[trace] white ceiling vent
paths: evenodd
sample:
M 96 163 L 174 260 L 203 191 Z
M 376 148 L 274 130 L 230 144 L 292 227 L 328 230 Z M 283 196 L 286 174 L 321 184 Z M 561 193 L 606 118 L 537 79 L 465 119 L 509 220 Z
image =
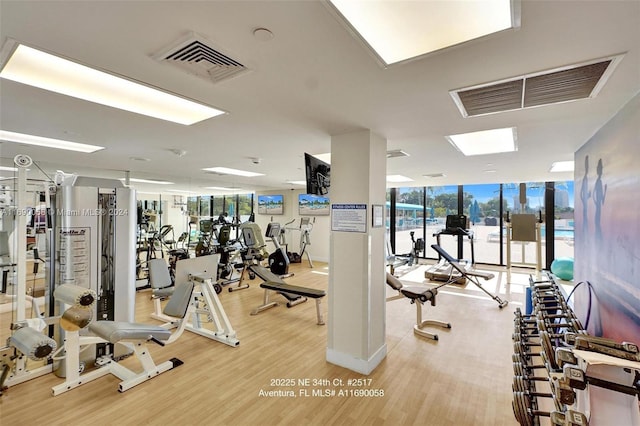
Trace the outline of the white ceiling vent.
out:
M 565 102 L 595 97 L 610 76 L 623 55 L 618 55 L 587 62 L 520 76 L 498 81 L 450 91 L 450 94 L 464 117 L 476 116 Z
M 410 155 L 404 151 L 400 149 L 395 149 L 397 150 L 391 150 L 387 151 L 386 156 L 388 158 L 405 157 Z
M 189 73 L 214 82 L 215 83 L 235 77 L 250 70 L 236 58 L 232 58 L 228 52 L 225 52 L 210 41 L 199 35 L 192 33 L 186 37 L 174 43 L 153 56 L 157 61 L 174 65 Z

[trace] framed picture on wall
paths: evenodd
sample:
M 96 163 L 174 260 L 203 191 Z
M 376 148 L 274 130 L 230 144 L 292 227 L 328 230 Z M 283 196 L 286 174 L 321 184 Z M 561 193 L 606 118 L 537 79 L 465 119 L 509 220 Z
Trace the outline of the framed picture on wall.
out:
M 384 225 L 384 206 L 382 205 L 378 205 L 374 204 L 373 206 L 372 204 L 372 227 L 374 228 L 383 227 Z
M 330 202 L 328 197 L 326 197 L 308 194 L 299 194 L 298 201 L 299 211 L 299 215 L 313 215 L 311 216 L 330 215 Z
M 258 214 L 276 215 L 280 215 L 284 214 L 284 200 L 283 195 L 258 195 Z

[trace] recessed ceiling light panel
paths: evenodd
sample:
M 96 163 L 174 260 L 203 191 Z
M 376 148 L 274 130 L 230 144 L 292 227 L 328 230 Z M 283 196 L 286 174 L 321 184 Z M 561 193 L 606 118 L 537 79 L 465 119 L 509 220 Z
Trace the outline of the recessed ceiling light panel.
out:
M 37 146 L 87 153 L 92 153 L 104 149 L 104 147 L 86 144 L 51 138 L 0 130 L 0 140 L 4 141 Z
M 412 182 L 414 180 L 410 178 L 402 175 L 387 175 L 386 177 L 386 181 L 392 183 Z
M 2 58 L 8 58 L 0 66 L 0 77 L 10 80 L 80 99 L 152 117 L 185 125 L 189 125 L 225 113 L 222 111 L 149 86 L 80 64 L 76 62 L 9 40 L 3 48 Z
M 552 172 L 570 172 L 574 171 L 574 161 L 559 161 L 553 163 L 549 171 Z
M 337 14 L 345 21 L 350 30 L 361 38 L 375 53 L 378 58 L 386 65 L 401 62 L 494 33 L 519 26 L 519 0 L 434 1 L 373 1 L 329 0 Z
M 510 128 L 495 129 L 455 135 L 446 136 L 446 139 L 459 151 L 467 156 L 482 155 L 507 152 L 512 152 L 517 150 L 516 135 L 516 127 Z
M 159 180 L 145 179 L 133 178 L 129 178 L 129 182 L 139 183 L 156 184 L 164 185 L 168 185 L 175 184 L 172 182 Z M 126 179 L 121 177 L 120 181 L 125 181 Z
M 212 167 L 208 168 L 201 169 L 208 172 L 212 172 L 218 174 L 224 174 L 242 176 L 247 177 L 251 177 L 264 176 L 264 174 L 260 173 L 241 170 L 224 167 Z

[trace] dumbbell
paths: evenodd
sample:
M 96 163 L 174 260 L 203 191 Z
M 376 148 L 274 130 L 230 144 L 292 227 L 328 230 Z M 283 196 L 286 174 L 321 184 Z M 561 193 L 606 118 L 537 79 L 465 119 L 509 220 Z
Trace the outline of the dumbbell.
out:
M 586 375 L 584 371 L 574 365 L 568 364 L 563 365 L 563 382 L 569 387 L 573 389 L 583 390 L 586 389 L 587 384 L 637 397 L 640 393 L 640 390 L 632 386 L 628 386 Z
M 512 336 L 512 340 L 516 341 L 520 341 L 524 338 L 540 338 L 540 335 L 538 331 L 538 334 L 528 333 L 513 333 Z M 549 333 L 546 329 L 542 328 L 543 329 L 538 329 L 545 332 L 546 332 L 550 338 L 555 339 L 563 339 L 564 337 L 564 333 L 560 334 L 556 333 Z
M 567 322 L 562 323 L 547 321 L 541 320 L 543 319 L 538 319 L 537 324 L 537 329 L 547 331 L 550 329 L 558 330 L 563 328 L 567 329 L 564 333 L 570 332 L 575 333 L 579 333 L 583 332 L 582 324 L 577 319 L 571 319 Z
M 534 399 L 530 398 L 523 392 L 513 392 L 512 408 L 517 421 L 524 426 L 533 426 L 539 422 L 534 423 L 534 419 L 539 416 L 550 417 L 552 413 L 538 410 L 537 403 Z M 561 411 L 562 407 L 559 407 L 556 401 L 554 400 L 557 411 Z
M 563 297 L 558 297 L 554 295 L 538 295 L 533 297 L 534 305 L 537 309 L 544 309 L 548 311 L 555 310 L 566 310 L 570 309 Z
M 640 352 L 636 344 L 628 342 L 617 343 L 615 340 L 583 334 L 565 333 L 565 340 L 568 344 L 572 344 L 578 349 L 597 352 L 611 356 L 637 362 L 640 361 Z
M 553 323 L 558 319 L 563 319 L 568 321 L 567 324 L 571 324 L 573 326 L 578 325 L 581 327 L 579 320 L 572 311 L 562 311 L 561 313 L 553 314 L 543 311 L 536 311 L 536 319 L 544 322 L 548 324 Z M 571 322 L 575 320 L 575 324 Z
M 513 364 L 514 375 L 518 376 L 531 377 L 535 377 L 530 375 L 534 370 L 545 369 L 547 368 L 543 365 L 528 365 L 519 361 L 515 361 L 511 364 Z M 545 381 L 547 378 L 545 375 Z
M 538 354 L 538 352 L 533 352 L 529 351 L 529 348 L 542 347 L 542 343 L 532 343 L 520 341 L 514 341 L 514 353 L 519 354 L 523 356 L 530 356 L 534 355 L 534 356 Z
M 534 376 L 530 377 L 518 376 L 514 376 L 513 380 L 512 389 L 515 393 L 517 391 L 528 392 L 532 392 L 531 387 L 531 382 L 548 382 L 548 378 L 544 377 L 538 377 Z M 554 395 L 548 394 L 532 395 L 530 396 L 551 397 Z
M 586 417 L 583 413 L 576 411 L 572 410 L 568 410 L 565 412 L 555 411 L 551 413 L 550 419 L 553 425 L 560 426 L 588 426 L 588 421 Z

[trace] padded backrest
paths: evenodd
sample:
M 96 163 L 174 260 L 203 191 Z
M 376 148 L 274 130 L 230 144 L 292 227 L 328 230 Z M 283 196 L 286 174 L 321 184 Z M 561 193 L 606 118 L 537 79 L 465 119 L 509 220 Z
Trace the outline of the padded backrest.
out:
M 286 284 L 286 282 L 281 278 L 277 275 L 273 273 L 268 269 L 262 266 L 258 265 L 249 265 L 249 270 L 253 272 L 261 279 L 266 282 L 269 282 L 281 284 Z
M 149 282 L 153 290 L 154 289 L 158 289 L 168 287 L 173 284 L 171 278 L 167 263 L 164 259 L 160 258 L 148 260 Z
M 430 246 L 443 257 L 446 261 L 450 263 L 453 268 L 454 268 L 464 276 L 467 273 L 460 266 L 457 260 L 455 259 L 440 246 L 436 244 L 434 244 Z
M 399 291 L 402 289 L 403 285 L 401 281 L 397 278 L 388 272 L 386 274 L 386 283 L 395 290 Z
M 171 297 L 163 310 L 163 314 L 176 318 L 184 318 L 190 303 L 194 286 L 193 282 L 189 281 L 177 285 Z

